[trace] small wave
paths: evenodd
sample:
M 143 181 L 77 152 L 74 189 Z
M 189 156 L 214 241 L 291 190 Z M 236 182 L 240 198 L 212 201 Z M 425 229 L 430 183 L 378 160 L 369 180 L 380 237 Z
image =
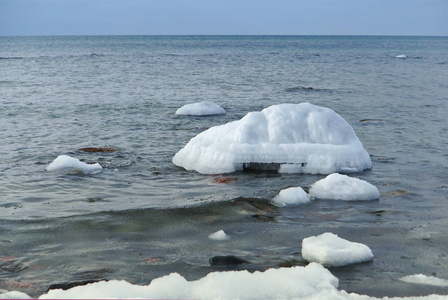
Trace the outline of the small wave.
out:
M 17 60 L 24 59 L 24 57 L 0 57 L 0 60 Z
M 332 90 L 328 89 L 323 89 L 310 87 L 298 86 L 296 87 L 287 88 L 286 87 L 285 92 L 291 93 L 306 92 L 332 92 Z

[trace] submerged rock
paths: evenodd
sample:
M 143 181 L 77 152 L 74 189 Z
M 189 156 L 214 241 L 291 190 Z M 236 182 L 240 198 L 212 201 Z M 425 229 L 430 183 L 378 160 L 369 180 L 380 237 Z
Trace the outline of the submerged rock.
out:
M 114 152 L 118 151 L 118 149 L 110 147 L 88 147 L 84 148 L 81 148 L 78 150 L 91 153 L 102 152 Z
M 209 261 L 211 266 L 225 266 L 238 265 L 247 263 L 248 264 L 249 262 L 245 260 L 235 256 L 231 255 L 227 256 L 216 256 L 212 257 Z

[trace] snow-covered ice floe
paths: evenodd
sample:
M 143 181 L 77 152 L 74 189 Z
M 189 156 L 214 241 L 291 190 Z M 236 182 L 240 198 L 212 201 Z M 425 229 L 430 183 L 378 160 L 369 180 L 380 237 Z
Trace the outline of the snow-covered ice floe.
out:
M 401 280 L 401 281 L 409 283 L 418 284 L 428 285 L 437 286 L 448 287 L 448 280 L 446 279 L 439 278 L 434 276 L 429 276 L 421 274 L 417 274 L 413 275 L 405 276 L 399 279 Z
M 347 201 L 364 200 L 374 200 L 380 198 L 379 190 L 373 185 L 363 180 L 336 173 L 335 173 L 327 176 L 327 177 L 316 182 L 312 185 L 309 191 L 310 196 L 317 199 L 326 200 L 343 200 Z
M 51 172 L 70 173 L 80 172 L 86 174 L 94 174 L 100 172 L 103 168 L 99 163 L 89 164 L 82 162 L 78 159 L 67 155 L 60 155 L 52 162 L 46 167 L 46 170 Z
M 220 106 L 213 102 L 205 101 L 204 102 L 194 103 L 185 105 L 178 109 L 174 114 L 181 115 L 206 116 L 215 115 L 226 114 L 226 110 L 224 109 Z
M 213 127 L 199 134 L 190 140 L 188 144 L 173 157 L 173 163 L 188 170 L 193 170 L 206 174 L 215 174 L 232 172 L 243 169 L 247 166 L 264 164 L 273 166 L 281 171 L 287 172 L 323 174 L 328 174 L 336 172 L 357 172 L 371 168 L 372 164 L 369 155 L 356 135 L 352 127 L 339 115 L 331 109 L 317 106 L 309 103 L 285 104 L 273 105 L 259 112 L 250 112 L 240 120 Z
M 408 57 L 406 55 L 400 54 L 402 55 L 397 55 L 396 58 L 406 59 Z
M 302 257 L 309 262 L 316 262 L 326 266 L 330 266 L 337 267 L 357 263 L 369 261 L 373 259 L 373 255 L 371 249 L 367 246 L 363 244 L 349 241 L 341 238 L 334 234 L 329 232 L 317 236 L 313 236 L 303 239 L 302 244 Z
M 279 206 L 294 205 L 307 203 L 311 201 L 310 198 L 306 192 L 300 187 L 292 187 L 281 190 L 280 193 L 276 196 L 274 197 L 273 202 Z

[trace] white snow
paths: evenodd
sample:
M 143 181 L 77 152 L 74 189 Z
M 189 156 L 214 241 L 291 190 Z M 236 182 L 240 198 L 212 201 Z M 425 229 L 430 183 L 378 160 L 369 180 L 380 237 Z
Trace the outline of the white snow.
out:
M 16 291 L 10 291 L 0 290 L 0 299 L 28 299 L 32 298 L 28 295 L 22 292 Z
M 67 155 L 60 155 L 52 162 L 46 167 L 46 171 L 66 173 L 81 172 L 86 174 L 99 173 L 102 169 L 101 165 L 98 163 L 93 164 L 89 164 L 82 162 L 78 159 Z
M 448 281 L 447 279 L 443 279 L 433 276 L 429 276 L 421 274 L 414 274 L 416 275 L 411 275 L 400 278 L 400 280 L 405 282 L 417 284 L 421 284 L 428 285 L 437 286 L 448 287 Z
M 178 109 L 175 113 L 175 114 L 180 115 L 186 115 L 203 116 L 214 115 L 225 114 L 226 112 L 227 111 L 215 103 L 214 102 L 204 101 L 205 102 L 194 103 L 185 105 Z
M 280 206 L 293 205 L 301 204 L 310 202 L 310 198 L 306 192 L 300 187 L 291 187 L 281 190 L 280 193 L 276 196 L 275 196 L 273 200 L 276 204 Z
M 286 299 L 317 300 L 327 299 L 338 300 L 373 300 L 377 298 L 346 292 L 342 290 L 337 290 L 338 284 L 338 279 L 322 266 L 316 263 L 311 263 L 307 266 L 275 269 L 270 269 L 264 272 L 232 271 L 210 273 L 206 276 L 196 281 L 188 281 L 177 273 L 154 279 L 149 285 L 145 286 L 134 285 L 122 280 L 103 281 L 82 286 L 75 287 L 65 291 L 60 289 L 52 290 L 40 297 L 40 299 L 101 299 L 110 298 L 115 299 L 119 298 L 124 299 L 136 298 L 149 299 Z M 402 299 L 413 300 L 447 300 L 448 296 L 431 295 L 424 297 L 392 298 L 396 300 Z M 0 290 L 0 298 L 30 298 L 25 294 L 18 292 L 5 292 Z
M 343 200 L 347 201 L 362 200 L 374 200 L 380 198 L 380 194 L 377 188 L 371 184 L 363 180 L 336 173 L 327 176 L 327 177 L 316 182 L 312 185 L 309 191 L 310 196 L 317 199 L 330 200 Z
M 190 140 L 188 144 L 173 157 L 173 163 L 186 169 L 206 174 L 216 174 L 232 172 L 242 169 L 244 163 L 263 163 L 296 164 L 296 171 L 306 173 L 313 173 L 328 174 L 339 171 L 348 172 L 355 172 L 370 168 L 372 164 L 369 155 L 356 135 L 352 127 L 339 115 L 331 109 L 317 106 L 307 103 L 299 104 L 285 104 L 273 105 L 259 112 L 250 112 L 240 120 L 213 127 L 199 134 Z M 286 166 L 289 172 L 291 167 Z
M 218 231 L 213 233 L 208 236 L 209 238 L 213 240 L 217 240 L 221 241 L 230 239 L 230 237 L 223 231 L 225 230 L 220 230 Z
M 341 238 L 334 234 L 329 232 L 317 236 L 313 236 L 303 239 L 302 244 L 302 257 L 309 262 L 316 262 L 324 265 L 337 267 L 357 263 L 369 261 L 373 259 L 373 255 L 371 249 L 367 246 L 363 244 L 349 241 Z
M 188 281 L 180 275 L 175 273 L 154 280 L 147 286 L 137 286 L 124 281 L 113 280 L 108 282 L 101 282 L 73 288 L 66 291 L 60 290 L 52 290 L 40 298 L 88 298 L 92 299 L 99 298 L 133 298 L 158 299 L 286 299 L 311 297 L 321 293 L 335 291 L 339 281 L 328 270 L 318 264 L 310 264 L 305 267 L 299 267 L 275 269 L 270 269 L 264 272 L 233 271 L 223 272 L 214 272 L 196 281 Z

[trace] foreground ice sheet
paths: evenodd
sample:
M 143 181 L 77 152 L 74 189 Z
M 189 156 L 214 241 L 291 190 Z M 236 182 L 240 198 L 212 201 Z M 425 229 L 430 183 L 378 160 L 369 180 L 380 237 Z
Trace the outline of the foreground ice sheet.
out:
M 417 284 L 431 285 L 435 286 L 439 286 L 448 287 L 448 281 L 447 279 L 443 279 L 433 276 L 429 276 L 421 274 L 414 274 L 416 275 L 411 275 L 400 278 L 400 280 L 405 282 Z
M 326 266 L 332 266 L 337 267 L 357 263 L 369 261 L 373 259 L 373 254 L 369 247 L 363 244 L 353 242 L 343 239 L 332 233 L 327 232 L 317 236 L 313 236 L 303 239 L 302 244 L 302 257 L 309 262 L 317 262 Z
M 317 263 L 310 263 L 308 266 L 276 269 L 270 269 L 264 272 L 233 271 L 223 272 L 214 272 L 196 281 L 188 281 L 177 273 L 155 279 L 148 286 L 139 286 L 120 280 L 104 281 L 76 287 L 68 290 L 51 290 L 39 298 L 43 299 L 96 299 L 115 298 L 128 299 L 132 298 L 155 299 L 283 299 L 320 300 L 324 299 L 341 300 L 372 300 L 376 298 L 337 290 L 338 280 L 326 269 Z M 433 300 L 448 299 L 448 296 L 431 295 L 424 297 L 394 298 L 384 298 L 382 299 Z M 29 298 L 26 294 L 18 292 L 5 292 L 0 291 L 0 298 L 20 298 L 24 299 Z
M 379 190 L 374 186 L 366 181 L 340 174 L 335 173 L 329 175 L 325 178 L 314 183 L 311 187 L 309 191 L 310 196 L 317 199 L 328 200 L 343 200 L 347 201 L 362 200 L 374 200 L 380 198 Z
M 185 105 L 178 109 L 175 113 L 175 114 L 180 115 L 186 115 L 203 116 L 214 115 L 225 114 L 226 110 L 221 107 L 220 106 L 213 102 L 206 101 L 204 102 L 194 103 Z
M 153 280 L 149 286 L 137 286 L 124 281 L 117 281 L 101 282 L 73 288 L 67 291 L 59 290 L 52 290 L 40 298 L 70 298 L 74 299 L 85 298 L 95 299 L 100 298 L 133 298 L 156 299 L 288 299 L 312 297 L 322 293 L 330 293 L 336 291 L 338 284 L 338 279 L 332 275 L 329 271 L 320 265 L 314 263 L 304 267 L 299 267 L 276 269 L 270 269 L 264 272 L 257 272 L 251 273 L 245 271 L 214 272 L 196 281 L 188 281 L 180 275 L 175 273 Z
M 46 171 L 59 172 L 69 173 L 76 172 L 80 172 L 86 174 L 97 173 L 101 171 L 102 169 L 101 165 L 98 163 L 93 164 L 89 164 L 82 162 L 78 159 L 67 155 L 60 155 L 52 162 L 46 167 Z
M 273 199 L 274 203 L 280 206 L 293 205 L 301 204 L 310 202 L 310 198 L 306 192 L 300 187 L 292 187 L 281 190 L 279 194 Z
M 173 157 L 173 163 L 188 170 L 194 170 L 206 174 L 215 174 L 231 172 L 242 169 L 245 163 L 288 165 L 287 171 L 295 170 L 295 172 L 328 174 L 339 171 L 348 172 L 355 172 L 370 168 L 372 164 L 369 155 L 356 135 L 352 127 L 339 115 L 331 109 L 317 106 L 307 103 L 299 104 L 284 104 L 274 105 L 259 112 L 250 112 L 240 120 L 213 127 L 201 133 L 190 140 L 188 144 Z

